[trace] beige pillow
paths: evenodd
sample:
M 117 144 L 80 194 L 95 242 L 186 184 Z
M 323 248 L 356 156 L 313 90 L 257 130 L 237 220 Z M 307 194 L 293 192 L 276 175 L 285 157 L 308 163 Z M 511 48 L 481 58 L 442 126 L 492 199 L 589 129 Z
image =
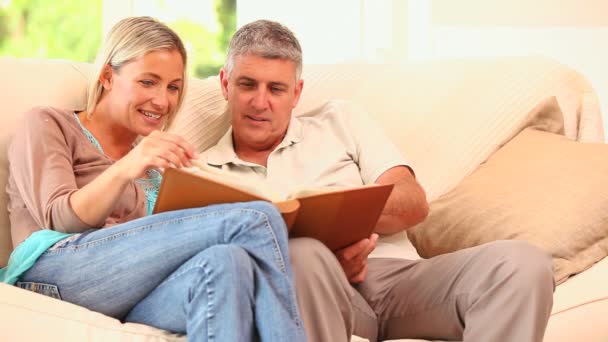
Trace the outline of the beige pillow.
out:
M 230 124 L 230 117 L 227 112 L 226 102 L 222 94 L 218 75 L 203 79 L 199 79 L 193 78 L 189 79 L 188 86 L 182 107 L 167 130 L 171 132 L 180 134 L 188 141 L 193 144 L 198 152 L 201 152 L 216 144 L 229 128 Z
M 608 145 L 574 142 L 562 136 L 529 128 L 524 130 L 494 154 L 474 172 L 468 176 L 455 188 L 431 203 L 429 217 L 422 223 L 408 231 L 408 236 L 420 255 L 426 258 L 501 239 L 525 240 L 551 253 L 554 260 L 555 279 L 557 283 L 563 282 L 570 276 L 585 270 L 608 254 Z

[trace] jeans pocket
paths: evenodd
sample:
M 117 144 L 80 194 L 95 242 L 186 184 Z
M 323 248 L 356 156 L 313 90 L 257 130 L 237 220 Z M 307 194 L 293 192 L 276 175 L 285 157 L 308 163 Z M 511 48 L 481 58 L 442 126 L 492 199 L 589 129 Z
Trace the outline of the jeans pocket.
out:
M 34 292 L 51 297 L 57 299 L 61 300 L 61 298 L 58 287 L 55 285 L 42 283 L 32 282 L 16 282 L 15 286 L 19 287 L 26 290 Z

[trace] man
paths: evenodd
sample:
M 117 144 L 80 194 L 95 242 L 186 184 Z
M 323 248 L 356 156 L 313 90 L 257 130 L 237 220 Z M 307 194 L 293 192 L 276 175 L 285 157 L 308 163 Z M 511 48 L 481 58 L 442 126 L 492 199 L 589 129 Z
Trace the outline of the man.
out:
M 331 251 L 313 239 L 292 239 L 289 246 L 296 279 L 298 301 L 309 338 L 313 341 L 347 341 L 353 332 L 372 341 L 413 337 L 473 341 L 541 341 L 551 309 L 553 285 L 551 260 L 546 254 L 522 242 L 502 241 L 426 260 L 408 260 L 367 257 L 375 248 L 378 235 L 374 235 L 341 250 Z M 232 127 L 220 141 L 202 156 L 207 164 L 253 180 L 263 180 L 285 192 L 302 185 L 360 185 L 365 183 L 396 184 L 377 226 L 376 232 L 382 234 L 398 232 L 421 222 L 429 212 L 425 194 L 407 163 L 374 122 L 351 105 L 338 101 L 332 101 L 315 112 L 296 118 L 291 115 L 303 89 L 301 47 L 291 31 L 276 22 L 257 21 L 240 28 L 231 41 L 225 66 L 220 72 L 221 86 L 232 117 Z

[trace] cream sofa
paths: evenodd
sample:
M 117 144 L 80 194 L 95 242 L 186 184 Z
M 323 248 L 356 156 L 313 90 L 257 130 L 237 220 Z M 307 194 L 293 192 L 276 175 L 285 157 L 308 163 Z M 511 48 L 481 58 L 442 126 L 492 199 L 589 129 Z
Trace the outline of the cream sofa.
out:
M 602 122 L 597 98 L 588 83 L 580 74 L 551 60 L 539 57 L 438 61 L 403 66 L 360 65 L 304 66 L 305 91 L 295 113 L 303 113 L 331 98 L 351 99 L 363 106 L 377 119 L 411 162 L 431 201 L 456 185 L 529 122 L 529 112 L 538 103 L 549 96 L 555 96 L 564 113 L 565 135 L 574 140 L 603 142 Z M 184 341 L 185 337 L 136 324 L 122 324 L 116 320 L 74 305 L 0 283 L 0 341 Z M 90 64 L 61 61 L 0 58 L 0 90 L 4 110 L 0 120 L 0 187 L 4 189 L 7 173 L 6 146 L 19 114 L 33 105 L 49 105 L 67 108 L 83 108 L 85 101 L 85 88 L 91 68 Z M 608 262 L 606 258 L 556 288 L 553 311 L 545 337 L 546 342 L 586 341 L 591 342 L 608 341 L 608 326 L 605 321 L 608 314 Z M 228 125 L 217 77 L 204 80 L 191 80 L 185 105 L 171 129 L 183 134 L 201 149 L 211 146 L 223 133 Z M 403 233 L 383 238 L 374 256 L 420 258 Z M 5 265 L 11 250 L 10 230 L 6 210 L 0 210 L 0 265 Z M 0 196 L 0 208 L 6 208 L 6 196 L 3 191 Z

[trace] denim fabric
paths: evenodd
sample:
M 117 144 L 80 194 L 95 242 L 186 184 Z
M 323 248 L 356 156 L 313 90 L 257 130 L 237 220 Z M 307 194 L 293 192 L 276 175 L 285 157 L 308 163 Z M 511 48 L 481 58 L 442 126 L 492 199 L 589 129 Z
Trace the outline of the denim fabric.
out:
M 122 320 L 147 324 L 175 332 L 188 334 L 189 341 L 301 341 L 306 339 L 296 300 L 292 272 L 287 250 L 287 231 L 281 216 L 271 204 L 264 202 L 248 202 L 169 212 L 145 217 L 112 227 L 85 232 L 70 241 L 42 254 L 32 268 L 22 275 L 20 283 L 41 283 L 47 286 L 55 286 L 61 299 Z M 30 284 L 30 289 L 39 288 Z
M 9 259 L 8 264 L 5 268 L 0 268 L 0 282 L 13 285 L 19 278 L 19 277 L 35 264 L 36 260 L 46 251 L 54 245 L 68 239 L 72 234 L 63 233 L 47 229 L 43 229 L 35 232 L 29 236 L 26 240 L 19 244 L 12 252 Z

